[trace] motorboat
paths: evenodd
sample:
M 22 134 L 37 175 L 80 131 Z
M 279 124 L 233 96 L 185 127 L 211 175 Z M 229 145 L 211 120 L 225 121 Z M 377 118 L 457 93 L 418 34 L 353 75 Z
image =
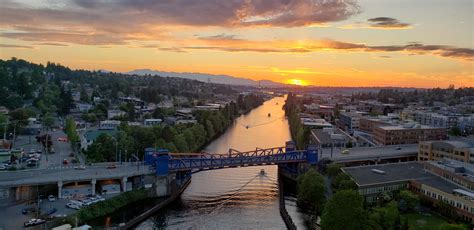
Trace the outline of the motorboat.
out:
M 265 175 L 265 170 L 263 169 L 260 170 L 260 174 L 261 176 Z
M 268 117 L 271 117 L 271 113 L 268 113 Z

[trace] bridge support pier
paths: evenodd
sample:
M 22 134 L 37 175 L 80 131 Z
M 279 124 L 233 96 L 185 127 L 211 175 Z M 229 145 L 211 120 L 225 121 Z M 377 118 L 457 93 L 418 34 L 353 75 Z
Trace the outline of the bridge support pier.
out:
M 127 180 L 128 178 L 127 177 L 123 177 L 122 180 L 122 191 L 125 192 L 127 191 Z
M 93 196 L 97 195 L 96 194 L 96 184 L 97 180 L 96 179 L 92 179 L 91 184 L 92 191 L 91 191 Z
M 156 176 L 155 183 L 155 190 L 156 196 L 160 197 L 164 196 L 168 196 L 171 194 L 170 189 L 170 180 L 169 176 Z
M 63 183 L 62 181 L 58 181 L 57 186 L 58 184 L 58 199 L 62 199 L 63 198 L 62 193 L 62 189 Z

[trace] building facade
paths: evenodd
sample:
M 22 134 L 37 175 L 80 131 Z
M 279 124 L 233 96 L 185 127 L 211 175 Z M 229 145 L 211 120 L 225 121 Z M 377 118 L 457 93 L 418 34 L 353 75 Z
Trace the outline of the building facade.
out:
M 420 161 L 439 161 L 445 158 L 451 159 L 464 162 L 470 163 L 474 163 L 474 146 L 466 142 L 458 141 L 429 141 L 425 142 L 420 142 L 419 146 L 418 159 Z
M 417 143 L 421 141 L 440 140 L 447 140 L 447 130 L 444 128 L 438 128 L 426 126 L 416 125 L 412 125 L 408 126 L 404 125 L 405 126 L 376 126 L 374 129 L 374 134 L 373 136 L 374 142 L 380 145 L 391 145 L 412 144 Z

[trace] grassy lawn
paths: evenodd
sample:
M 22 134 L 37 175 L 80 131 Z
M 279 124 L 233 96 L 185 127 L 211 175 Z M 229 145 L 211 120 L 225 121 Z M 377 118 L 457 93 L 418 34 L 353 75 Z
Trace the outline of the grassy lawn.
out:
M 402 222 L 406 219 L 408 220 L 410 230 L 435 230 L 439 228 L 441 224 L 446 223 L 448 222 L 444 219 L 436 215 L 429 213 L 422 213 L 414 212 L 416 213 L 402 214 L 401 214 L 400 218 Z

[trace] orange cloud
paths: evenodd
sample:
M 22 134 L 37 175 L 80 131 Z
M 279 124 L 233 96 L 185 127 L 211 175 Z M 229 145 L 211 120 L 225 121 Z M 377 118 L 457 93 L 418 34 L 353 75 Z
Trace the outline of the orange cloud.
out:
M 411 43 L 404 45 L 396 45 L 378 46 L 368 45 L 361 43 L 352 43 L 326 39 L 327 40 L 272 40 L 268 41 L 260 40 L 249 40 L 236 38 L 235 36 L 224 36 L 220 35 L 209 37 L 201 37 L 197 39 L 188 41 L 183 43 L 194 45 L 189 46 L 176 46 L 170 47 L 168 51 L 176 50 L 183 53 L 187 50 L 213 50 L 229 52 L 250 52 L 273 53 L 303 53 L 326 52 L 342 51 L 347 52 L 404 52 L 413 55 L 432 55 L 452 58 L 460 60 L 474 61 L 474 49 L 468 48 L 464 48 L 442 45 L 427 45 L 420 43 Z

